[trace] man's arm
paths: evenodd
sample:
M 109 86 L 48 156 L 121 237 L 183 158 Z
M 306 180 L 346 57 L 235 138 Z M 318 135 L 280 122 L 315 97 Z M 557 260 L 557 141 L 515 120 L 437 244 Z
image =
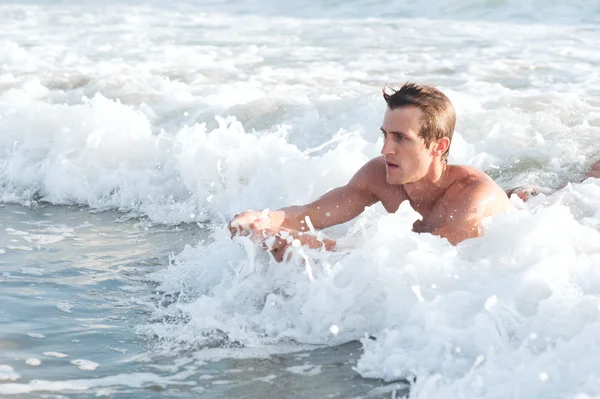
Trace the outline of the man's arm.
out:
M 449 242 L 454 245 L 466 239 L 481 236 L 483 232 L 481 230 L 481 223 L 484 218 L 497 211 L 504 208 L 503 204 L 507 198 L 497 198 L 498 194 L 497 190 L 490 189 L 487 184 L 478 183 L 462 189 L 460 195 L 451 203 L 442 223 L 437 227 L 433 229 L 432 234 L 448 239 Z M 499 194 L 503 196 L 504 192 Z
M 323 249 L 327 251 L 333 251 L 338 250 L 336 241 L 331 239 L 323 238 L 289 229 L 281 228 L 275 231 L 271 230 L 264 230 L 260 233 L 264 239 L 262 240 L 263 249 L 270 252 L 277 262 L 283 262 L 287 249 L 291 246 L 302 246 L 314 249 Z
M 365 207 L 370 206 L 379 200 L 370 188 L 370 183 L 373 179 L 374 174 L 380 172 L 377 158 L 366 163 L 352 178 L 345 186 L 339 187 L 328 192 L 312 203 L 299 206 L 291 206 L 275 211 L 248 211 L 235 216 L 230 225 L 231 234 L 237 233 L 238 229 L 256 231 L 260 230 L 285 228 L 304 232 L 310 229 L 307 223 L 307 217 L 315 229 L 321 229 L 346 222 L 354 218 L 364 211 Z

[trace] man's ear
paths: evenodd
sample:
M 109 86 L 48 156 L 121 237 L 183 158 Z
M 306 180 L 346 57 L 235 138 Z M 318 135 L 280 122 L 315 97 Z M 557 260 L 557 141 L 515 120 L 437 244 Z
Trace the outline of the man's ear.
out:
M 450 139 L 447 137 L 442 137 L 442 138 L 438 140 L 433 143 L 433 154 L 441 157 L 448 149 L 450 145 Z

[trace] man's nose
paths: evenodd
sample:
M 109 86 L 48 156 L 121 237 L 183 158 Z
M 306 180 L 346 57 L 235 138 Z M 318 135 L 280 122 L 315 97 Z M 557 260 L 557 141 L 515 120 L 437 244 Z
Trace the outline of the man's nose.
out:
M 388 137 L 387 139 L 386 137 L 383 142 L 383 145 L 381 150 L 381 154 L 384 155 L 392 154 L 393 152 L 393 147 L 389 141 Z

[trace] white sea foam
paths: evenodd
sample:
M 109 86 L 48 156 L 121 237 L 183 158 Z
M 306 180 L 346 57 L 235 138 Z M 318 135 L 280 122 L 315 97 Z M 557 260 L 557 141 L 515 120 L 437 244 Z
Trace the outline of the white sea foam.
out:
M 96 369 L 99 365 L 98 363 L 88 360 L 84 359 L 77 359 L 71 361 L 71 364 L 75 365 L 81 370 L 88 371 L 92 371 Z
M 285 370 L 293 374 L 297 374 L 309 376 L 313 376 L 318 374 L 321 373 L 321 366 L 316 366 L 308 364 L 303 365 L 287 367 Z
M 0 365 L 0 381 L 4 382 L 7 381 L 14 381 L 19 379 L 20 375 L 15 372 L 13 368 L 7 365 Z
M 8 383 L 0 384 L 0 394 L 7 395 L 15 395 L 34 392 L 47 391 L 51 392 L 62 391 L 85 391 L 96 388 L 113 387 L 123 386 L 124 387 L 141 388 L 153 385 L 194 385 L 196 384 L 183 381 L 178 381 L 179 375 L 177 374 L 169 378 L 165 378 L 152 373 L 130 373 L 94 379 L 82 379 L 58 381 L 34 380 L 28 383 Z
M 68 355 L 63 353 L 51 351 L 46 352 L 42 353 L 46 356 L 60 358 L 64 358 L 68 357 Z
M 332 345 L 362 338 L 365 351 L 356 368 L 361 375 L 392 380 L 409 375 L 418 376 L 410 397 L 505 398 L 517 391 L 526 398 L 599 396 L 599 348 L 600 181 L 592 178 L 518 205 L 519 209 L 488 221 L 486 236 L 452 247 L 444 239 L 408 231 L 416 215 L 406 207 L 389 216 L 376 206 L 356 221 L 328 233 L 354 244 L 348 250 L 330 255 L 299 248 L 290 264 L 276 264 L 243 237 L 232 242 L 222 222 L 241 210 L 307 202 L 347 180 L 367 160 L 379 154 L 378 132 L 384 107 L 378 91 L 385 82 L 422 81 L 441 86 L 459 111 L 450 161 L 483 168 L 505 187 L 533 183 L 548 188 L 579 179 L 585 167 L 600 156 L 596 139 L 600 136 L 599 11 L 596 2 L 489 1 L 472 4 L 450 0 L 377 4 L 370 1 L 342 2 L 336 6 L 305 0 L 289 6 L 272 0 L 205 4 L 201 14 L 193 4 L 115 4 L 99 14 L 87 6 L 63 2 L 52 7 L 13 4 L 0 6 L 3 33 L 0 47 L 0 200 L 30 204 L 41 198 L 55 204 L 83 204 L 97 209 L 116 208 L 167 223 L 206 221 L 214 225 L 211 242 L 191 244 L 155 277 L 163 291 L 179 295 L 180 303 L 156 311 L 180 322 L 141 325 L 139 331 L 177 348 L 242 343 L 242 349 L 206 349 L 198 357 L 268 356 L 283 349 L 280 342 Z M 101 379 L 0 385 L 2 394 L 124 385 L 141 386 L 161 380 L 152 374 Z M 21 232 L 15 228 L 6 231 L 15 241 L 5 249 L 32 251 L 31 246 L 50 245 L 70 236 L 68 231 Z M 99 28 L 80 40 L 82 19 Z M 3 375 L 19 376 L 6 368 Z
M 26 364 L 30 366 L 39 366 L 41 364 L 41 360 L 36 358 L 30 358 L 26 360 Z
M 62 312 L 69 313 L 73 312 L 72 311 L 73 304 L 68 301 L 61 301 L 56 304 L 57 309 L 61 311 Z
M 28 251 L 33 251 L 33 248 L 26 246 L 14 246 L 10 245 L 6 247 L 8 248 L 7 249 L 13 250 Z
M 451 159 L 485 168 L 511 168 L 498 176 L 504 184 L 531 183 L 550 185 L 572 176 L 599 154 L 592 141 L 599 128 L 595 77 L 595 47 L 600 33 L 586 25 L 548 25 L 474 21 L 464 22 L 403 19 L 340 19 L 332 31 L 330 21 L 219 14 L 208 16 L 188 12 L 185 4 L 168 12 L 182 27 L 164 26 L 153 8 L 134 8 L 137 21 L 143 21 L 157 38 L 154 43 L 114 32 L 112 46 L 105 47 L 105 32 L 87 42 L 54 40 L 48 47 L 26 47 L 23 38 L 55 32 L 55 17 L 62 18 L 61 32 L 68 36 L 76 35 L 79 20 L 69 18 L 71 8 L 27 8 L 29 25 L 14 17 L 7 26 L 2 53 L 10 72 L 3 74 L 5 83 L 0 94 L 0 199 L 28 203 L 36 193 L 52 203 L 75 203 L 139 211 L 160 222 L 194 221 L 216 216 L 226 217 L 246 207 L 276 206 L 313 198 L 326 189 L 344 182 L 364 161 L 378 153 L 376 139 L 382 111 L 378 90 L 383 83 L 406 79 L 427 80 L 442 85 L 455 102 L 459 113 L 459 124 Z M 97 23 L 128 29 L 124 4 L 100 14 L 78 9 Z M 188 45 L 206 34 L 203 24 L 217 25 L 231 33 L 228 45 L 219 47 L 204 37 L 197 52 Z M 569 8 L 557 4 L 543 11 L 564 18 Z M 305 154 L 304 149 L 322 144 L 333 136 L 337 140 L 320 151 Z M 450 2 L 420 9 L 448 13 Z M 492 4 L 474 12 L 497 15 Z M 180 47 L 172 47 L 171 34 L 179 34 Z M 249 29 L 264 24 L 272 34 Z M 0 12 L 10 16 L 16 9 L 4 6 Z M 564 64 L 566 54 L 579 62 Z M 415 31 L 429 32 L 415 40 Z M 509 30 L 512 40 L 501 40 Z M 389 51 L 403 42 L 401 51 Z M 71 57 L 57 56 L 67 49 Z M 239 122 L 225 116 L 234 114 Z M 557 50 L 548 54 L 548 45 Z
M 36 333 L 27 333 L 28 336 L 32 338 L 41 339 L 45 338 L 46 336 L 42 334 Z
M 21 273 L 35 276 L 39 276 L 43 275 L 45 270 L 44 268 L 29 267 L 25 267 L 20 269 Z
M 599 355 L 593 349 L 598 329 L 600 277 L 596 270 L 600 260 L 600 233 L 587 223 L 585 213 L 575 218 L 566 204 L 583 200 L 600 210 L 600 190 L 596 181 L 589 180 L 546 197 L 540 196 L 531 202 L 531 207 L 495 217 L 486 226 L 487 236 L 467 241 L 456 247 L 433 235 L 412 233 L 408 228 L 418 215 L 405 205 L 395 214 L 372 218 L 381 211 L 374 209 L 354 226 L 370 238 L 346 253 L 326 255 L 309 251 L 306 260 L 300 257 L 288 264 L 275 264 L 258 252 L 248 252 L 227 242 L 226 231 L 216 232 L 214 243 L 184 250 L 174 265 L 157 276 L 166 291 L 183 293 L 194 301 L 163 310 L 191 316 L 190 322 L 168 326 L 162 324 L 151 327 L 151 332 L 180 345 L 203 343 L 207 345 L 224 338 L 252 345 L 288 339 L 317 344 L 333 344 L 374 334 L 377 340 L 363 339 L 364 351 L 356 370 L 366 377 L 383 378 L 390 381 L 409 376 L 417 376 L 413 397 L 457 397 L 461 391 L 468 397 L 493 397 L 507 395 L 506 381 L 514 381 L 532 397 L 542 397 L 550 392 L 600 394 L 594 386 Z M 310 281 L 305 273 L 307 260 L 315 278 Z M 337 336 L 331 335 L 331 325 L 341 328 Z M 551 377 L 568 375 L 567 380 Z

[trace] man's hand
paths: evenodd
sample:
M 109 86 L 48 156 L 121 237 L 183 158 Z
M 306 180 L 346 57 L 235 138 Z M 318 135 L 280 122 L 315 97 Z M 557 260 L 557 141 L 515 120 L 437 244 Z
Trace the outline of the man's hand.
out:
M 229 224 L 229 229 L 232 238 L 236 235 L 250 236 L 253 241 L 260 242 L 263 249 L 270 252 L 277 262 L 282 262 L 287 249 L 291 246 L 295 238 L 292 230 L 284 229 L 280 227 L 281 223 L 278 217 L 274 222 L 272 214 L 268 209 L 259 211 L 246 211 L 236 215 Z M 300 245 L 297 241 L 296 245 Z
M 592 164 L 586 173 L 586 176 L 589 177 L 600 178 L 600 160 Z
M 302 244 L 286 229 L 276 230 L 270 229 L 268 230 L 264 230 L 259 233 L 263 238 L 261 246 L 262 245 L 263 250 L 271 252 L 275 260 L 279 263 L 283 261 L 287 251 L 290 246 L 299 246 Z M 290 260 L 292 254 L 288 254 L 286 261 Z
M 313 235 L 286 228 L 280 228 L 278 229 L 271 229 L 263 230 L 253 235 L 262 241 L 262 246 L 265 251 L 270 251 L 277 262 L 281 262 L 284 260 L 289 261 L 291 257 L 287 250 L 291 247 L 298 247 L 302 246 L 314 249 L 324 249 L 330 251 L 334 251 L 337 243 L 333 240 L 323 238 L 323 240 Z
M 523 187 L 519 187 L 511 189 L 505 191 L 506 195 L 510 198 L 513 194 L 517 195 L 521 200 L 525 202 L 526 201 L 533 196 L 534 196 L 538 195 L 539 191 L 537 187 L 531 186 L 527 187 L 521 186 Z
M 277 262 L 282 262 L 287 252 L 288 248 L 304 246 L 315 249 L 323 248 L 329 251 L 335 251 L 336 241 L 328 239 L 320 239 L 312 235 L 279 226 L 282 224 L 275 221 L 273 224 L 273 219 L 270 215 L 268 210 L 263 211 L 247 211 L 235 216 L 229 225 L 232 239 L 237 234 L 248 236 L 255 242 L 260 242 L 262 247 L 265 251 L 269 251 Z M 289 255 L 286 261 L 289 261 L 290 257 Z
M 236 234 L 247 235 L 260 232 L 261 231 L 279 227 L 280 226 L 273 226 L 273 221 L 269 209 L 258 211 L 246 211 L 234 216 L 233 220 L 229 224 L 229 229 L 232 239 Z

